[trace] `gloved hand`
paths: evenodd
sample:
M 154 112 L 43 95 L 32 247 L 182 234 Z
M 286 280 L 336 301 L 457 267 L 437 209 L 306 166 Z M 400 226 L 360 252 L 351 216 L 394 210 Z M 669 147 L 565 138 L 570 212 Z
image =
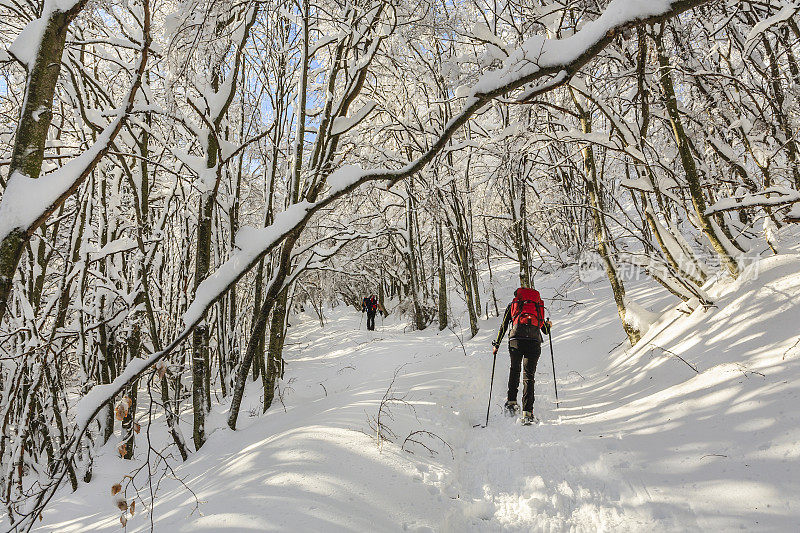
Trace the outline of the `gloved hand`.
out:
M 496 345 L 493 349 L 493 356 L 497 354 L 499 347 L 497 346 Z

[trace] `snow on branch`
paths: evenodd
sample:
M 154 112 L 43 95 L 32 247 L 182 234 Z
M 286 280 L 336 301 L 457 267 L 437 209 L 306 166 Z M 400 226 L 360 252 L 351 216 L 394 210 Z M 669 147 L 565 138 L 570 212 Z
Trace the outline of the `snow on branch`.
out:
M 114 119 L 100 134 L 92 146 L 53 172 L 35 179 L 15 171 L 10 177 L 0 203 L 0 242 L 4 241 L 13 231 L 18 230 L 30 235 L 78 188 L 110 148 L 133 108 L 136 95 L 140 87 L 147 60 L 149 41 L 149 37 L 144 40 L 140 62 L 134 75 L 134 80 L 121 107 L 114 112 Z
M 797 15 L 800 10 L 800 1 L 782 1 L 783 7 L 778 13 L 766 19 L 759 22 L 752 28 L 747 37 L 745 48 L 748 55 L 752 52 L 753 48 L 757 45 L 758 39 L 761 35 L 772 27 L 788 20 Z
M 773 186 L 758 192 L 735 196 L 721 199 L 716 202 L 706 210 L 705 214 L 710 215 L 716 213 L 755 207 L 779 207 L 795 203 L 800 201 L 800 192 L 786 187 L 777 186 Z
M 368 100 L 361 108 L 350 116 L 344 117 L 335 117 L 331 130 L 331 135 L 340 135 L 350 130 L 360 123 L 372 110 L 376 106 L 376 102 L 372 100 Z
M 587 23 L 574 35 L 561 39 L 548 39 L 542 35 L 533 36 L 525 41 L 504 63 L 503 68 L 486 73 L 472 88 L 472 96 L 502 94 L 543 77 L 545 75 L 557 75 L 564 71 L 567 79 L 592 58 L 616 36 L 625 30 L 640 24 L 658 22 L 706 2 L 708 0 L 613 0 L 607 7 L 598 19 Z
M 45 30 L 53 15 L 59 13 L 67 13 L 73 10 L 79 10 L 86 0 L 47 0 L 44 4 L 40 17 L 31 21 L 26 24 L 9 47 L 7 52 L 23 65 L 29 71 L 36 59 L 40 49 Z
M 183 319 L 185 326 L 191 327 L 199 322 L 206 310 L 261 258 L 265 250 L 271 250 L 293 230 L 301 225 L 309 216 L 315 205 L 308 202 L 300 202 L 277 214 L 273 223 L 265 228 L 244 227 L 239 230 L 235 239 L 236 250 L 232 253 L 230 258 L 213 273 L 199 284 L 194 299 L 184 314 Z
M 21 229 L 31 233 L 37 226 L 36 221 L 42 218 L 43 214 L 64 195 L 65 191 L 69 191 L 77 181 L 93 167 L 93 163 L 108 149 L 121 122 L 123 116 L 119 116 L 101 133 L 91 147 L 56 170 L 35 180 L 16 171 L 9 179 L 0 204 L 0 242 L 16 229 Z
M 800 204 L 796 204 L 785 216 L 785 221 L 789 223 L 800 223 Z

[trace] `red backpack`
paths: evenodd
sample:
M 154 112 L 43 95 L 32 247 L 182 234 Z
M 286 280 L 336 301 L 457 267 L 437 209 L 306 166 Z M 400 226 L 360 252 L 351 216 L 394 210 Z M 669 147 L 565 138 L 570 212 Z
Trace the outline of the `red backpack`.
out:
M 515 292 L 515 297 L 511 305 L 511 314 L 512 322 L 515 326 L 522 325 L 532 325 L 540 328 L 544 323 L 544 304 L 537 290 L 528 288 L 518 288 Z

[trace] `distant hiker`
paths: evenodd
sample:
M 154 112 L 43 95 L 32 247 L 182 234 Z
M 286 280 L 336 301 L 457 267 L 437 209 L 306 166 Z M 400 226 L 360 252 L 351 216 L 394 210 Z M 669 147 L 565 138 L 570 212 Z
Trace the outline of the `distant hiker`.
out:
M 375 316 L 378 309 L 379 305 L 377 297 L 373 294 L 368 297 L 365 297 L 362 302 L 362 313 L 366 312 L 367 316 L 367 329 L 374 332 L 375 326 Z
M 511 325 L 508 343 L 511 363 L 508 386 L 508 393 L 505 408 L 510 415 L 516 414 L 519 410 L 517 399 L 521 370 L 523 370 L 523 412 L 522 423 L 533 423 L 534 387 L 534 378 L 537 364 L 541 353 L 542 333 L 550 334 L 551 321 L 544 318 L 544 304 L 538 291 L 528 288 L 519 288 L 515 291 L 513 300 L 507 307 L 496 340 L 492 342 L 494 349 L 493 354 L 496 354 L 507 329 Z

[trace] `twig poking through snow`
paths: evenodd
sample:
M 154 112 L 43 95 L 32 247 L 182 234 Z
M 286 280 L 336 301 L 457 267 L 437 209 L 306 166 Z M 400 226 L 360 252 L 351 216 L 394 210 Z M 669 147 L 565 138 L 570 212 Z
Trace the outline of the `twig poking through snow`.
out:
M 460 335 L 456 333 L 453 327 L 449 327 L 451 328 L 448 328 L 458 340 L 463 351 L 465 356 L 467 356 L 467 353 L 464 345 L 463 338 L 463 333 Z
M 699 374 L 700 373 L 696 366 L 693 365 L 687 361 L 679 355 L 669 350 L 651 343 L 650 345 L 656 348 L 661 350 L 665 353 L 676 357 L 682 361 L 688 366 L 695 372 Z
M 438 454 L 437 450 L 434 450 L 419 440 L 414 438 L 419 435 L 429 437 L 437 440 L 444 444 L 450 451 L 452 459 L 455 459 L 454 451 L 451 445 L 438 435 L 426 430 L 418 430 L 410 433 L 405 439 L 401 447 L 401 449 L 409 453 L 413 453 L 413 451 L 405 448 L 406 444 L 416 444 L 426 449 L 431 456 Z
M 397 378 L 400 372 L 408 363 L 406 363 L 395 369 L 392 379 L 383 396 L 380 403 L 377 415 L 374 417 L 368 416 L 368 423 L 374 434 L 377 446 L 381 451 L 383 442 L 387 440 L 393 442 L 397 438 L 397 434 L 392 431 L 384 422 L 387 417 L 391 420 L 395 420 L 390 408 L 391 404 L 399 404 L 410 408 L 416 418 L 416 410 L 412 404 L 407 400 L 408 395 L 396 396 L 394 387 Z
M 754 374 L 758 375 L 762 377 L 767 377 L 763 373 L 756 371 L 751 370 L 746 367 L 740 363 L 736 363 L 738 370 L 747 378 L 749 378 L 748 373 L 750 374 Z
M 785 360 L 786 355 L 790 352 L 796 347 L 800 344 L 800 338 L 798 338 L 798 339 L 793 346 L 786 350 L 783 355 L 782 360 Z
M 570 370 L 567 375 L 577 374 L 584 382 L 586 379 L 583 375 L 578 372 L 574 370 Z

